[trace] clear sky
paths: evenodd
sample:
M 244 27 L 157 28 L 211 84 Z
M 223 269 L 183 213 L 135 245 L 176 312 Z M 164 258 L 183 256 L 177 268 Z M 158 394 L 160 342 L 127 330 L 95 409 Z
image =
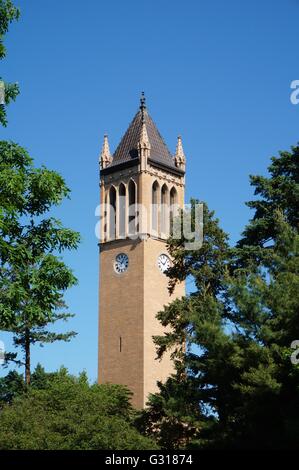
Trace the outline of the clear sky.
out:
M 206 201 L 220 219 L 222 227 L 230 234 L 232 243 L 237 240 L 249 216 L 249 211 L 243 204 L 252 197 L 247 175 L 265 173 L 271 156 L 296 144 L 299 139 L 299 105 L 290 104 L 291 82 L 299 79 L 298 34 L 299 0 L 213 0 L 125 0 L 43 0 L 15 0 L 22 13 L 20 21 L 12 26 L 6 41 L 8 56 L 1 64 L 1 75 L 8 81 L 19 81 L 21 94 L 9 110 L 9 125 L 6 130 L 0 129 L 0 138 L 14 140 L 29 150 L 37 165 L 45 164 L 63 175 L 72 191 L 72 198 L 56 212 L 66 225 L 81 232 L 83 240 L 77 252 L 66 255 L 65 259 L 80 280 L 78 286 L 69 291 L 66 297 L 71 311 L 77 314 L 67 327 L 78 332 L 77 338 L 68 344 L 58 344 L 33 349 L 33 363 L 40 361 L 50 371 L 63 364 L 75 373 L 85 368 L 91 380 L 96 380 L 97 356 L 98 250 L 94 230 L 96 220 L 94 212 L 99 200 L 98 156 L 104 132 L 108 132 L 111 150 L 115 148 L 137 109 L 141 90 L 145 91 L 149 110 L 171 151 L 175 150 L 177 134 L 182 134 L 187 163 L 186 193 L 188 199 L 192 196 Z M 0 333 L 9 350 L 11 336 Z

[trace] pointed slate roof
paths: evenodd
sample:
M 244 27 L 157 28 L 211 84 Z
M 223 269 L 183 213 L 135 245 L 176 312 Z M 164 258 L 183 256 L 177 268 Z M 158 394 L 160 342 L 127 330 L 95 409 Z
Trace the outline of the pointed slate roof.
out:
M 114 154 L 112 162 L 108 167 L 112 169 L 118 165 L 126 163 L 136 159 L 136 163 L 138 163 L 138 145 L 142 132 L 143 123 L 145 124 L 146 130 L 150 144 L 150 161 L 171 168 L 169 169 L 177 170 L 172 156 L 165 143 L 154 122 L 150 116 L 145 105 L 145 100 L 144 95 L 142 95 L 140 109 L 136 114 L 123 137 Z

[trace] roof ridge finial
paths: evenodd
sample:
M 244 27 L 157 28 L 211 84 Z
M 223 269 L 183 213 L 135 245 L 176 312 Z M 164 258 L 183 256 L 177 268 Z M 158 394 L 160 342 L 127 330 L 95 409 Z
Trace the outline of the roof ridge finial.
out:
M 146 100 L 144 91 L 142 91 L 140 101 L 140 106 L 142 122 L 144 122 L 144 112 L 146 109 Z

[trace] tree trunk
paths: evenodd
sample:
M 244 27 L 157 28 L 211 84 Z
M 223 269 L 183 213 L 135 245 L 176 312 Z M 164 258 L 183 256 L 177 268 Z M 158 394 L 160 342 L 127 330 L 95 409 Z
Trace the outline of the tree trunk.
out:
M 30 332 L 29 328 L 26 328 L 25 331 L 25 380 L 26 386 L 29 386 L 30 384 L 31 375 L 30 370 L 31 359 L 30 356 Z

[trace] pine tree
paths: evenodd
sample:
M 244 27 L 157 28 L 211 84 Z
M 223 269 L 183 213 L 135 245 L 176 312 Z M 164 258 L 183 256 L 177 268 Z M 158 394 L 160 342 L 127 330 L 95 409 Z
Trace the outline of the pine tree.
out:
M 270 177 L 251 177 L 251 182 L 259 199 L 247 203 L 255 212 L 253 218 L 245 229 L 242 238 L 234 251 L 233 261 L 234 281 L 231 285 L 230 296 L 234 306 L 231 319 L 246 340 L 246 346 L 242 355 L 247 362 L 243 367 L 238 387 L 243 399 L 243 405 L 233 429 L 233 436 L 243 445 L 250 443 L 256 446 L 260 443 L 265 447 L 273 448 L 298 446 L 299 414 L 299 367 L 291 362 L 292 351 L 291 344 L 299 338 L 299 238 L 298 231 L 299 183 L 299 147 L 292 147 L 292 152 L 280 152 L 280 156 L 272 159 L 272 163 L 269 168 Z
M 160 394 L 152 396 L 143 417 L 143 432 L 156 431 L 158 441 L 165 447 L 198 446 L 202 448 L 289 448 L 298 446 L 299 414 L 299 365 L 291 361 L 293 342 L 299 339 L 299 319 L 298 196 L 299 192 L 298 171 L 298 147 L 294 147 L 291 152 L 281 152 L 280 157 L 274 158 L 269 169 L 270 177 L 250 177 L 260 199 L 249 203 L 256 213 L 246 228 L 242 238 L 235 248 L 228 248 L 224 234 L 205 208 L 203 246 L 194 252 L 185 252 L 182 248 L 182 241 L 170 240 L 170 251 L 174 259 L 174 267 L 169 271 L 171 288 L 176 281 L 191 276 L 195 283 L 196 289 L 194 293 L 167 306 L 158 316 L 163 325 L 171 328 L 171 332 L 156 340 L 159 356 L 166 350 L 171 350 L 176 366 L 176 373 L 165 385 L 160 384 Z M 173 440 L 166 441 L 165 426 L 171 426 Z
M 227 371 L 223 367 L 226 359 L 220 357 L 225 347 L 229 352 L 232 347 L 230 339 L 224 332 L 225 318 L 226 279 L 228 275 L 229 248 L 226 234 L 219 226 L 218 221 L 204 203 L 203 217 L 204 235 L 202 247 L 193 251 L 185 251 L 184 246 L 185 239 L 170 239 L 167 247 L 174 261 L 173 266 L 168 272 L 170 279 L 170 291 L 174 288 L 175 283 L 186 279 L 193 280 L 195 287 L 195 292 L 189 296 L 176 300 L 164 308 L 157 316 L 161 324 L 171 330 L 163 336 L 154 338 L 157 345 L 158 358 L 162 356 L 166 350 L 170 351 L 176 367 L 176 374 L 164 384 L 159 384 L 160 394 L 150 396 L 148 407 L 137 423 L 146 434 L 156 434 L 159 444 L 168 449 L 186 447 L 198 438 L 203 443 L 215 423 L 215 412 L 221 413 L 224 421 L 224 410 L 221 405 L 227 393 L 226 382 L 217 389 L 222 376 L 226 377 Z M 191 216 L 194 220 L 196 200 L 192 200 Z

